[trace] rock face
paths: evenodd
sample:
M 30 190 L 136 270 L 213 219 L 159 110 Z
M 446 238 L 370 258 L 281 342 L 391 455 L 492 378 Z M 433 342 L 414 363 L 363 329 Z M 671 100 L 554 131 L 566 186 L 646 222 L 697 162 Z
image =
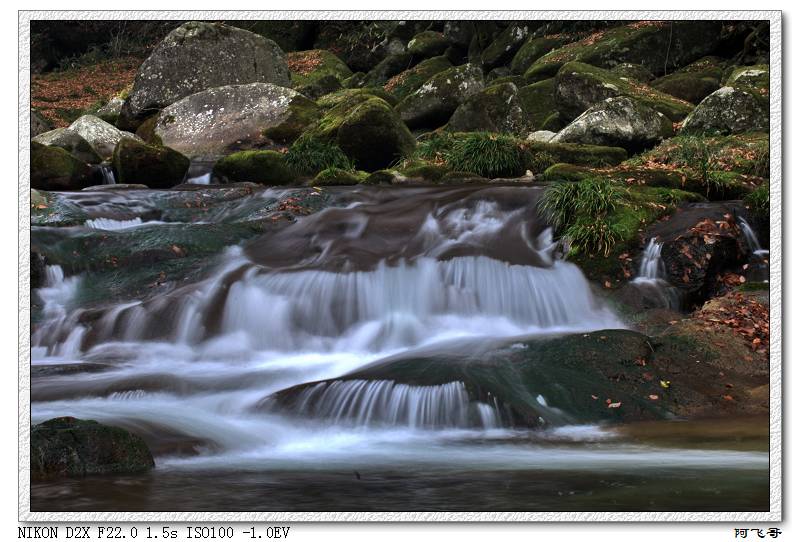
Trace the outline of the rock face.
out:
M 121 428 L 104 425 L 90 420 L 81 420 L 69 417 L 62 417 L 46 421 L 31 428 L 31 477 L 35 480 L 66 476 L 80 476 L 106 474 L 125 474 L 146 472 L 154 467 L 153 458 L 144 441 L 139 437 Z
M 169 188 L 182 182 L 190 164 L 189 159 L 178 152 L 167 147 L 152 146 L 130 138 L 123 138 L 116 146 L 113 156 L 113 164 L 119 184 L 142 184 L 152 188 Z
M 630 151 L 638 151 L 652 146 L 673 134 L 672 122 L 662 114 L 625 96 L 619 96 L 614 98 L 610 98 L 590 108 L 551 139 L 552 142 L 576 143 L 622 147 Z
M 685 120 L 681 129 L 681 133 L 732 134 L 753 131 L 765 131 L 769 129 L 769 109 L 768 100 L 755 92 L 727 86 L 720 89 L 705 98 Z
M 161 42 L 144 62 L 137 73 L 133 88 L 123 107 L 123 115 L 132 118 L 139 118 L 165 107 L 185 97 L 213 87 L 260 82 L 289 87 L 291 82 L 285 54 L 273 41 L 248 31 L 218 23 L 187 22 L 174 30 Z
M 91 185 L 91 168 L 85 163 L 75 158 L 68 152 L 60 147 L 48 146 L 32 141 L 30 155 L 30 165 L 31 187 L 40 190 L 79 190 Z
M 396 110 L 402 119 L 410 128 L 425 127 L 437 127 L 444 124 L 461 103 L 484 88 L 483 73 L 479 67 L 469 64 L 445 70 L 435 75 L 397 105 Z
M 45 145 L 58 147 L 64 149 L 77 159 L 85 163 L 94 164 L 100 163 L 102 159 L 87 141 L 76 132 L 68 128 L 57 128 L 34 137 L 32 141 Z
M 597 103 L 607 98 L 623 95 L 631 98 L 660 112 L 675 122 L 681 120 L 691 112 L 692 108 L 691 104 L 640 83 L 627 80 L 620 77 L 613 72 L 582 63 L 572 62 L 564 65 L 558 72 L 556 77 L 554 94 L 556 106 L 563 117 L 568 120 L 572 120 Z
M 253 182 L 268 185 L 282 185 L 292 183 L 295 179 L 295 175 L 286 165 L 283 155 L 274 151 L 251 151 L 238 152 L 227 156 L 215 164 L 213 172 L 215 176 L 222 177 L 233 182 Z
M 89 143 L 94 150 L 104 159 L 110 159 L 118 142 L 124 137 L 141 140 L 132 133 L 123 131 L 95 116 L 91 115 L 83 115 L 70 125 L 69 129 L 78 134 Z
M 155 122 L 153 132 L 162 144 L 190 157 L 217 157 L 236 150 L 259 148 L 271 145 L 275 142 L 288 142 L 293 140 L 310 124 L 319 117 L 318 107 L 307 98 L 291 89 L 267 83 L 252 83 L 244 85 L 233 85 L 209 89 L 187 97 L 169 106 L 162 111 Z
M 501 83 L 487 88 L 469 98 L 457 108 L 447 125 L 447 129 L 460 132 L 475 131 L 488 131 L 520 135 L 527 134 L 529 130 L 527 119 L 517 95 L 517 87 L 512 83 Z

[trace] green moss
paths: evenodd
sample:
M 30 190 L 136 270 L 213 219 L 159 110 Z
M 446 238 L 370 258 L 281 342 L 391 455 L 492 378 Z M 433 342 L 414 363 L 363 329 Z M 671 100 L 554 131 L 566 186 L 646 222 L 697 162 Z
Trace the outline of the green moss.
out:
M 427 30 L 417 34 L 408 42 L 407 51 L 416 57 L 425 58 L 441 55 L 448 47 L 449 43 L 445 37 L 441 32 L 436 32 L 431 30 Z
M 510 67 L 514 74 L 524 74 L 532 64 L 542 56 L 554 49 L 561 46 L 565 40 L 559 37 L 545 37 L 532 38 L 525 42 L 515 55 L 511 62 Z
M 726 85 L 745 90 L 755 91 L 767 95 L 769 88 L 769 66 L 765 64 L 748 66 L 740 66 L 733 69 L 727 78 Z
M 384 85 L 384 89 L 399 100 L 401 100 L 421 87 L 428 79 L 441 72 L 452 67 L 450 62 L 445 56 L 437 56 L 423 61 L 413 67 L 398 74 L 393 77 Z
M 167 147 L 147 145 L 131 138 L 122 138 L 117 144 L 113 152 L 112 161 L 117 177 L 118 182 L 124 184 L 144 184 L 152 188 L 168 188 L 181 183 L 190 165 L 190 160 L 178 152 Z
M 555 163 L 542 172 L 542 180 L 554 182 L 571 181 L 579 181 L 596 175 L 593 169 L 583 166 L 578 166 L 573 164 L 561 163 Z
M 368 175 L 362 182 L 363 184 L 374 185 L 387 185 L 392 184 L 394 180 L 399 174 L 399 172 L 392 170 L 378 170 Z
M 691 103 L 697 104 L 707 96 L 720 88 L 719 82 L 718 78 L 704 76 L 696 73 L 675 73 L 655 81 L 652 83 L 653 88 Z
M 164 145 L 161 139 L 155 132 L 155 130 L 159 116 L 159 113 L 152 115 L 142 122 L 142 123 L 137 129 L 135 134 L 148 144 L 159 146 Z
M 70 153 L 59 147 L 47 146 L 31 141 L 30 164 L 31 187 L 42 190 L 79 189 L 88 186 L 90 170 L 89 166 L 73 157 Z
M 408 178 L 421 179 L 427 182 L 435 183 L 441 180 L 449 171 L 446 166 L 428 163 L 426 162 L 419 161 L 405 167 L 401 168 L 400 172 Z
M 527 141 L 523 143 L 530 153 L 545 152 L 551 154 L 556 162 L 590 166 L 606 166 L 619 164 L 627 158 L 627 152 L 623 148 L 567 143 L 548 143 Z
M 764 291 L 769 291 L 770 287 L 769 282 L 751 281 L 752 282 L 747 282 L 737 287 L 736 290 L 743 292 Z
M 393 106 L 398 103 L 397 99 L 393 95 L 381 88 L 377 87 L 367 87 L 363 88 L 351 88 L 345 89 L 323 96 L 317 100 L 317 105 L 325 112 L 329 111 L 335 107 L 345 104 L 344 109 L 352 106 L 365 100 L 369 97 L 377 97 L 382 99 Z
M 557 74 L 562 65 L 561 63 L 541 64 L 535 63 L 529 67 L 524 74 L 525 80 L 530 84 L 531 84 L 552 78 Z
M 297 89 L 313 84 L 326 77 L 331 76 L 341 82 L 351 76 L 352 72 L 342 60 L 330 51 L 322 49 L 292 52 L 287 54 L 287 61 L 290 69 L 293 88 Z
M 286 163 L 283 154 L 273 151 L 241 151 L 227 156 L 217 162 L 214 167 L 214 174 L 236 182 L 253 182 L 268 185 L 283 185 L 293 183 L 296 179 L 296 174 Z
M 368 177 L 367 172 L 358 172 L 351 170 L 334 167 L 328 167 L 320 172 L 313 180 L 313 186 L 328 186 L 351 185 L 358 184 Z
M 291 101 L 289 107 L 289 113 L 285 120 L 277 126 L 264 130 L 264 135 L 279 143 L 288 143 L 293 141 L 299 137 L 303 132 L 306 129 L 320 118 L 321 114 L 319 109 L 314 102 L 303 96 L 295 96 Z
M 294 142 L 285 155 L 285 164 L 299 175 L 314 175 L 328 168 L 333 168 L 347 170 L 353 170 L 353 163 L 335 143 L 311 136 L 303 136 Z
M 554 86 L 555 80 L 551 78 L 536 83 L 519 88 L 517 96 L 528 119 L 532 130 L 550 129 L 544 127 L 545 123 L 556 108 L 554 98 Z

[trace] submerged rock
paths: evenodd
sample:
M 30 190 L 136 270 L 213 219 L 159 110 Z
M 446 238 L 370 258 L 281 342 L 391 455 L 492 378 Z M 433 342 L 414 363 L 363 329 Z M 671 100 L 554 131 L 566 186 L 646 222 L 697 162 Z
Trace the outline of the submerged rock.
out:
M 159 142 L 192 158 L 198 157 L 213 158 L 238 150 L 268 147 L 276 142 L 290 142 L 297 138 L 307 126 L 316 121 L 319 115 L 318 106 L 295 90 L 267 83 L 251 83 L 244 85 L 232 85 L 209 89 L 187 97 L 165 108 L 154 122 L 153 133 Z
M 614 98 L 610 98 L 590 108 L 552 138 L 551 142 L 567 142 L 622 147 L 635 152 L 652 146 L 673 134 L 672 123 L 662 114 L 649 107 L 624 96 L 619 96 Z
M 706 97 L 684 121 L 680 133 L 733 134 L 754 131 L 767 131 L 769 127 L 769 104 L 766 98 L 753 91 L 726 86 Z
M 91 177 L 91 169 L 86 163 L 79 160 L 62 148 L 54 146 L 48 146 L 32 141 L 30 155 L 30 169 L 31 187 L 40 190 L 79 190 L 92 184 Z
M 96 152 L 104 159 L 110 159 L 118 142 L 125 137 L 141 141 L 139 137 L 132 133 L 123 131 L 95 116 L 91 115 L 83 115 L 70 125 L 69 129 L 83 137 Z
M 34 137 L 32 141 L 45 145 L 57 147 L 64 149 L 77 159 L 88 164 L 96 164 L 102 161 L 101 157 L 83 137 L 76 132 L 68 128 L 57 128 Z
M 153 458 L 144 441 L 139 437 L 123 429 L 106 425 L 90 420 L 82 420 L 70 417 L 53 418 L 31 428 L 31 477 L 35 480 L 66 476 L 79 476 L 109 474 L 129 474 L 146 472 L 155 466 Z
M 189 167 L 190 160 L 178 152 L 168 147 L 148 145 L 139 141 L 124 137 L 116 146 L 112 160 L 116 175 L 117 182 L 124 184 L 143 184 L 151 188 L 170 188 L 182 182 Z
M 483 73 L 479 67 L 469 64 L 448 69 L 436 74 L 415 91 L 403 99 L 395 108 L 400 117 L 410 128 L 427 127 L 435 128 L 445 124 L 456 109 L 470 97 L 484 89 Z
M 131 92 L 125 102 L 122 115 L 130 119 L 138 119 L 167 106 L 185 97 L 213 87 L 260 82 L 288 87 L 291 83 L 290 74 L 284 52 L 272 41 L 252 32 L 218 23 L 194 22 L 186 22 L 168 34 L 143 63 L 138 72 Z

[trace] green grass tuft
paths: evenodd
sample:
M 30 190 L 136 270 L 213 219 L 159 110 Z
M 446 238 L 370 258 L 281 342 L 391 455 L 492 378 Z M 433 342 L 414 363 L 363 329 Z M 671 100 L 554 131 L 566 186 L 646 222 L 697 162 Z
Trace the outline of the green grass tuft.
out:
M 760 218 L 767 219 L 769 218 L 769 201 L 770 197 L 769 190 L 769 184 L 765 182 L 748 195 L 743 200 L 744 204 L 749 208 L 754 215 Z
M 292 144 L 285 156 L 285 163 L 299 175 L 314 175 L 328 168 L 336 168 L 344 170 L 354 170 L 354 164 L 337 145 L 314 137 L 301 137 Z

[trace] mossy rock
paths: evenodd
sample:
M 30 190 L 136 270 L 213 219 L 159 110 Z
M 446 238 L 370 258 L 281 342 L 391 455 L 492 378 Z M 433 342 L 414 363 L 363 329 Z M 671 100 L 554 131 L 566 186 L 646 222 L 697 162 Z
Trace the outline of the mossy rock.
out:
M 767 131 L 769 127 L 769 102 L 768 98 L 753 90 L 725 86 L 706 97 L 682 123 L 681 134 L 733 134 L 754 131 Z
M 485 69 L 492 69 L 508 63 L 512 60 L 516 53 L 529 37 L 533 28 L 531 25 L 523 23 L 512 23 L 496 37 L 494 41 L 481 53 L 481 61 Z
M 167 147 L 150 145 L 128 138 L 123 138 L 118 143 L 114 151 L 112 161 L 118 182 L 122 184 L 143 184 L 151 188 L 169 188 L 182 182 L 189 167 L 190 163 L 189 159 L 173 149 Z
M 526 71 L 523 76 L 528 84 L 531 84 L 555 77 L 563 64 L 559 63 L 541 64 L 533 63 Z
M 523 76 L 513 75 L 507 75 L 491 79 L 491 84 L 492 86 L 505 83 L 511 83 L 520 88 L 527 85 L 527 82 Z
M 542 180 L 553 182 L 575 182 L 595 176 L 593 169 L 585 166 L 578 166 L 573 164 L 561 163 L 556 163 L 546 169 L 542 174 Z
M 152 455 L 142 438 L 118 427 L 109 426 L 90 420 L 82 420 L 70 417 L 63 417 L 49 420 L 31 427 L 31 476 L 33 480 L 41 480 L 59 477 L 81 477 L 89 475 L 134 474 L 147 472 L 155 466 Z
M 56 129 L 43 133 L 33 138 L 35 142 L 64 149 L 77 159 L 82 162 L 90 164 L 97 164 L 103 161 L 100 156 L 85 139 L 75 132 L 67 128 L 56 128 Z
M 378 170 L 368 175 L 362 182 L 362 184 L 373 185 L 390 185 L 394 183 L 396 179 L 400 178 L 401 174 L 395 170 Z
M 531 67 L 548 66 L 557 68 L 566 63 L 576 61 L 604 68 L 612 68 L 621 63 L 639 64 L 655 75 L 663 75 L 665 68 L 668 73 L 712 52 L 720 41 L 723 27 L 723 21 L 640 21 L 597 31 L 586 37 L 553 50 L 539 58 Z
M 393 77 L 384 85 L 384 89 L 399 100 L 401 100 L 416 90 L 425 83 L 428 79 L 441 72 L 452 67 L 451 63 L 445 56 L 438 56 L 426 59 L 415 66 L 398 74 Z
M 161 139 L 155 132 L 156 126 L 159 119 L 159 114 L 154 114 L 144 120 L 139 126 L 136 131 L 136 135 L 142 139 L 145 142 L 152 145 L 160 146 L 163 144 Z
M 511 62 L 510 67 L 512 73 L 519 75 L 525 74 L 532 64 L 542 56 L 565 43 L 566 38 L 558 37 L 545 36 L 531 38 L 526 41 L 515 54 Z
M 653 82 L 653 88 L 691 103 L 696 104 L 720 87 L 718 78 L 705 76 L 700 73 L 674 73 Z
M 611 166 L 619 164 L 627 158 L 627 153 L 624 148 L 568 143 L 547 143 L 531 141 L 526 141 L 525 145 L 530 153 L 545 152 L 551 154 L 556 162 L 590 166 Z
M 215 164 L 213 170 L 215 176 L 223 177 L 233 182 L 253 182 L 266 185 L 285 185 L 293 183 L 296 179 L 296 174 L 286 165 L 283 154 L 273 151 L 241 151 L 224 157 Z
M 565 118 L 574 119 L 592 106 L 608 98 L 627 96 L 661 113 L 674 122 L 682 121 L 692 110 L 692 104 L 657 90 L 642 83 L 634 82 L 622 78 L 607 70 L 579 62 L 571 62 L 563 65 L 556 76 L 554 96 L 557 109 Z
M 649 84 L 655 77 L 649 70 L 640 64 L 622 63 L 610 69 L 612 72 L 620 77 L 639 82 Z
M 417 162 L 403 168 L 400 171 L 404 176 L 410 179 L 414 179 L 429 183 L 438 183 L 450 170 L 444 165 L 433 164 L 424 162 Z
M 421 58 L 428 58 L 440 55 L 448 48 L 449 42 L 442 33 L 430 30 L 426 30 L 415 35 L 407 44 L 407 51 L 416 57 Z
M 342 60 L 330 51 L 319 49 L 294 52 L 287 54 L 287 62 L 291 73 L 292 87 L 304 95 L 313 99 L 342 88 L 342 82 L 352 76 L 352 72 Z
M 551 78 L 536 83 L 520 87 L 517 95 L 528 120 L 531 131 L 546 129 L 557 132 L 551 128 L 545 128 L 545 122 L 554 114 L 555 106 L 554 92 L 555 90 L 555 79 Z M 552 126 L 556 123 L 549 123 Z
M 733 69 L 727 78 L 725 84 L 740 89 L 753 91 L 765 96 L 769 94 L 770 77 L 769 66 L 765 64 L 748 66 L 740 66 Z
M 85 163 L 78 160 L 65 150 L 59 147 L 48 146 L 32 141 L 30 153 L 30 171 L 31 187 L 40 190 L 79 190 L 91 185 L 91 168 Z
M 347 170 L 335 167 L 331 167 L 323 170 L 315 177 L 312 183 L 315 186 L 333 186 L 356 185 L 363 181 L 368 176 L 367 172 Z
M 383 86 L 392 77 L 408 69 L 414 65 L 414 56 L 410 53 L 405 51 L 393 54 L 389 54 L 367 73 L 364 79 L 365 86 Z
M 528 118 L 518 97 L 517 87 L 511 83 L 503 83 L 492 85 L 470 97 L 455 110 L 448 123 L 446 129 L 458 132 L 483 131 L 512 134 L 519 136 L 527 134 L 530 130 Z
M 398 103 L 398 99 L 390 93 L 379 87 L 366 87 L 355 89 L 345 89 L 323 96 L 317 100 L 317 104 L 321 110 L 328 111 L 341 104 L 347 102 L 354 104 L 364 100 L 364 96 L 381 98 L 394 107 Z

